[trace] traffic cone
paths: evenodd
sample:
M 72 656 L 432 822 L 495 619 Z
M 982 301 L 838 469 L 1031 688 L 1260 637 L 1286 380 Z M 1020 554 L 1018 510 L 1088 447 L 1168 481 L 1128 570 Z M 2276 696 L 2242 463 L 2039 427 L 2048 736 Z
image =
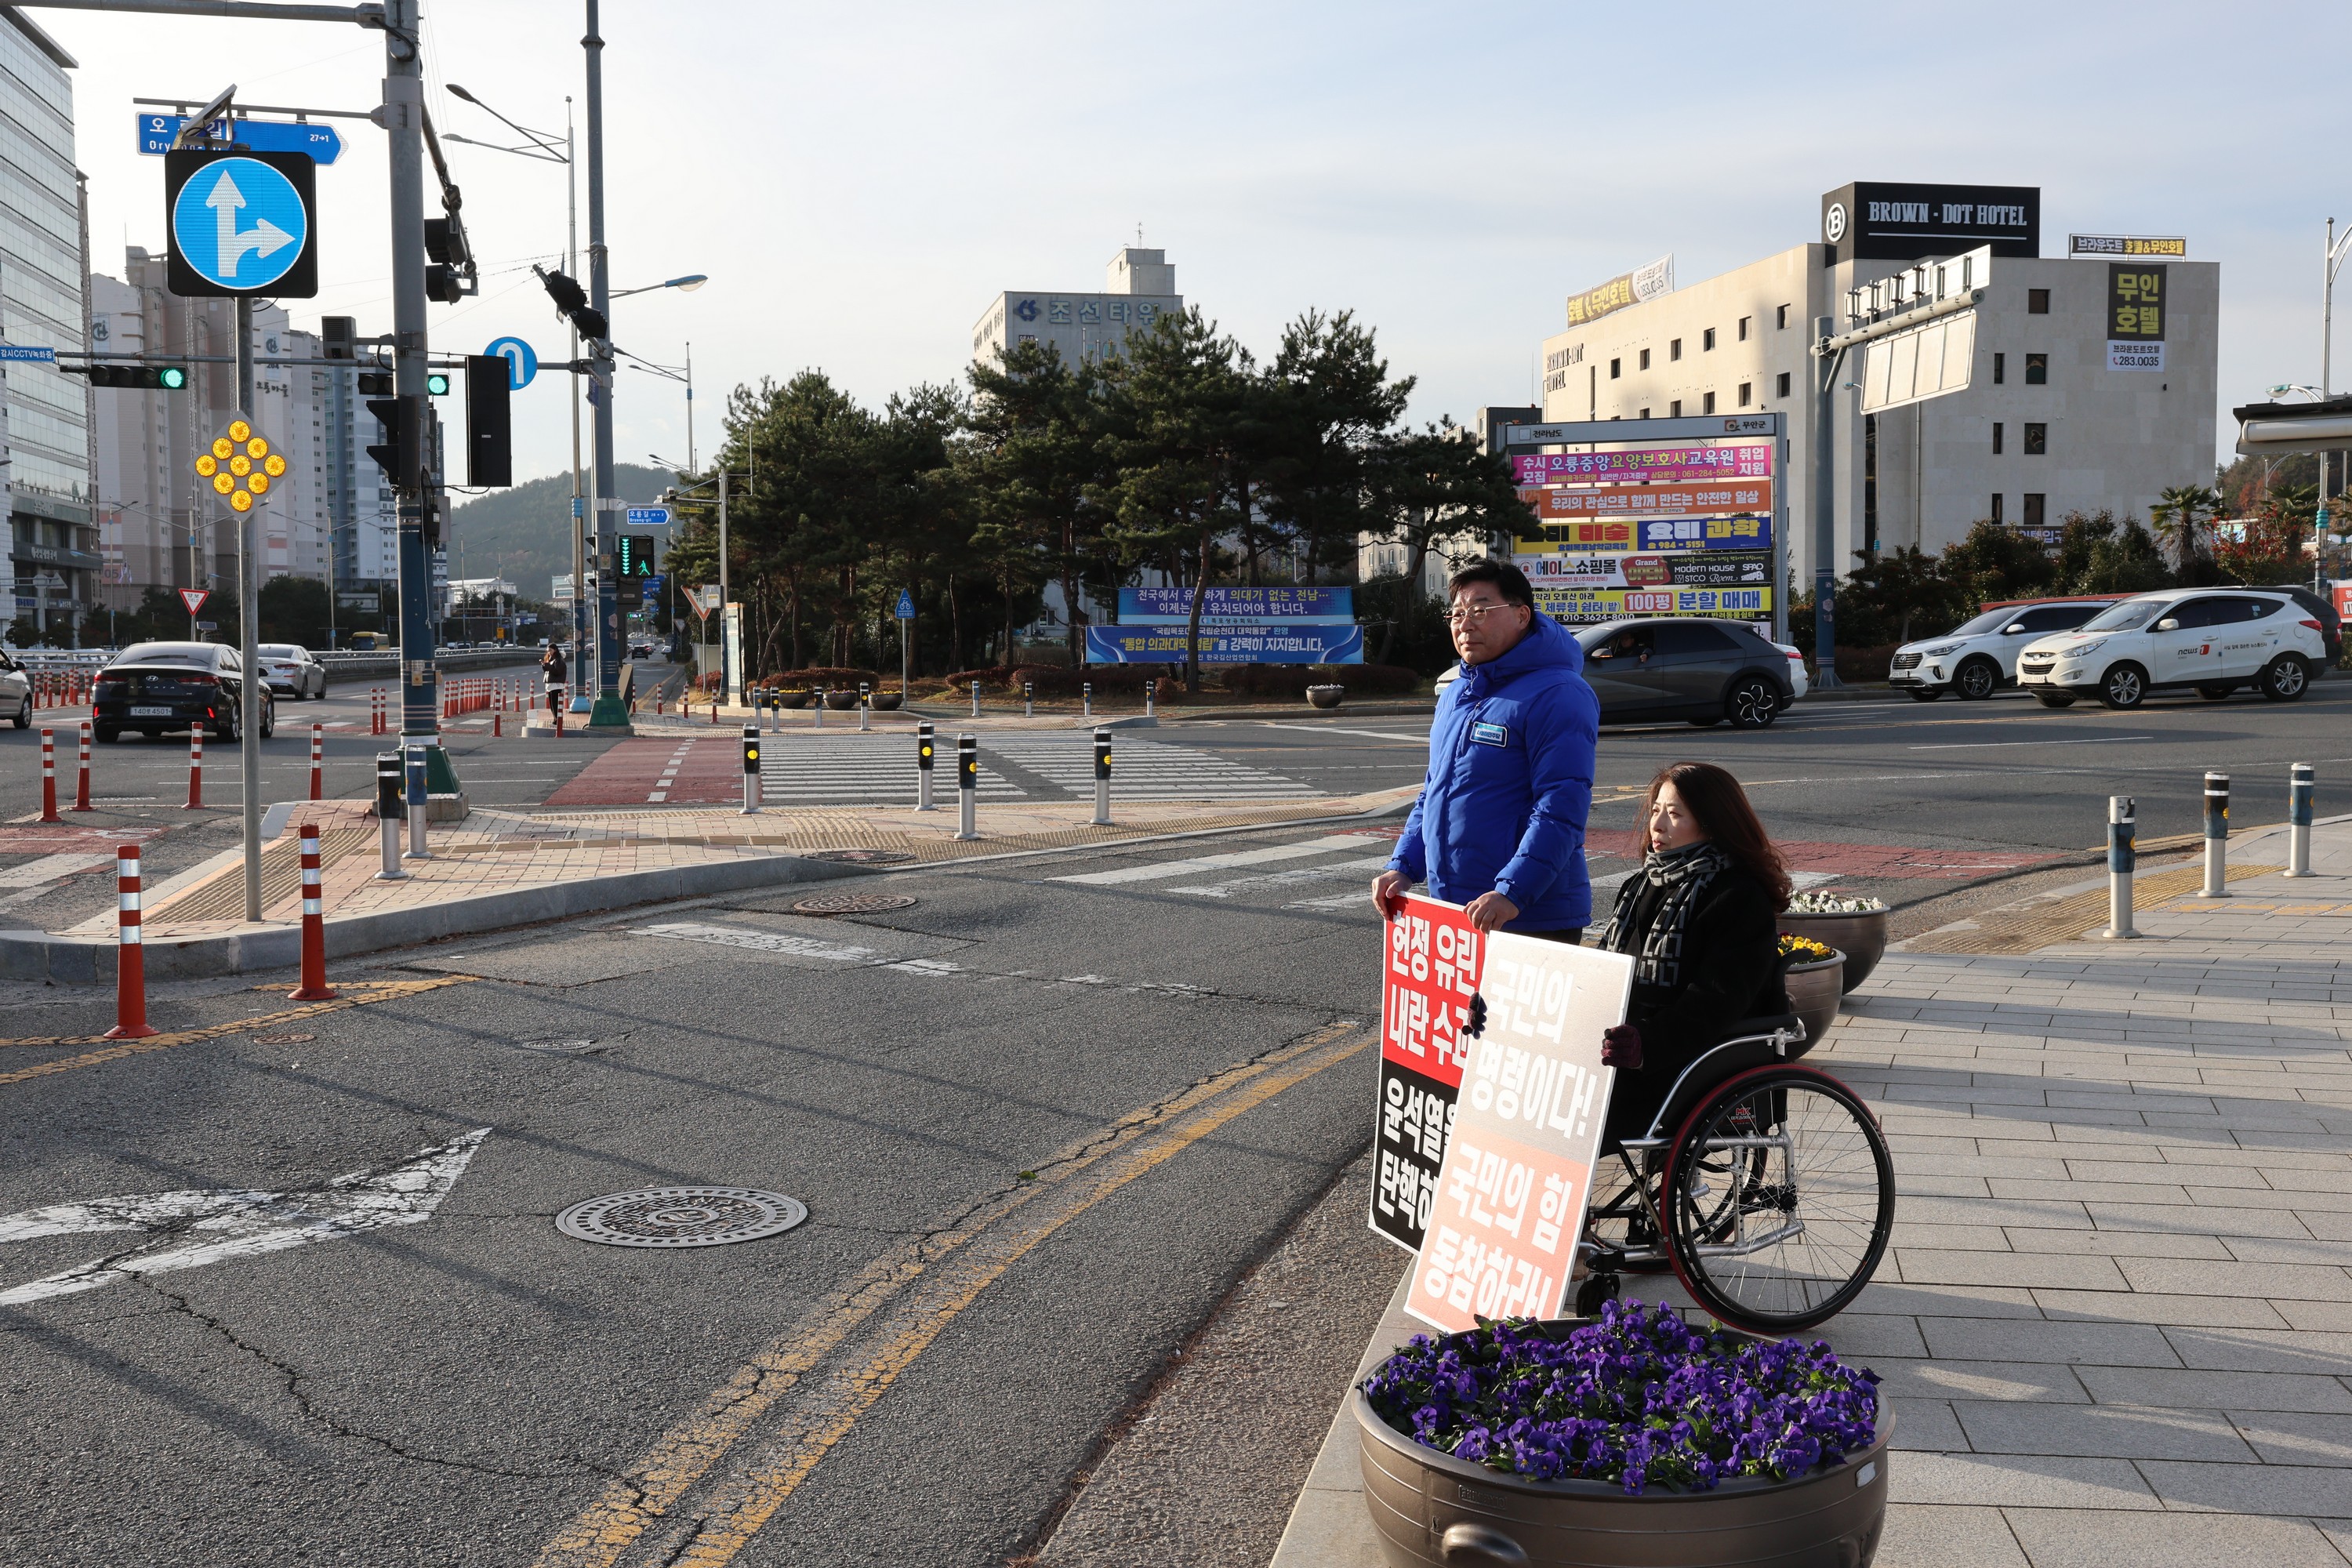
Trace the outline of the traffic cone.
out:
M 72 809 L 79 812 L 91 811 L 90 784 L 91 722 L 84 721 L 79 727 L 78 783 L 76 803 Z
M 334 999 L 340 994 L 326 984 L 323 934 L 323 902 L 321 889 L 319 832 L 315 824 L 303 824 L 299 828 L 302 893 L 301 980 L 299 987 L 288 994 L 290 1001 L 320 1001 Z
M 58 823 L 62 820 L 58 814 L 56 791 L 53 730 L 45 726 L 41 731 L 42 782 L 43 805 L 40 820 L 45 823 Z
M 140 851 L 137 844 L 118 847 L 118 1023 L 104 1037 L 117 1039 L 142 1038 L 158 1033 L 146 1021 L 143 977 L 143 949 L 142 926 Z

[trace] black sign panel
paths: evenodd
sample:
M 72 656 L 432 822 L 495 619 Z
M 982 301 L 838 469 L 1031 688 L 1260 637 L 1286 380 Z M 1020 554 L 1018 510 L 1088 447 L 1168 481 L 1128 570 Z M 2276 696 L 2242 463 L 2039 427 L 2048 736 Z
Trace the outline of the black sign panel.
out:
M 315 162 L 305 153 L 267 153 L 224 146 L 173 151 L 166 154 L 165 231 L 170 240 L 167 283 L 170 293 L 184 297 L 263 296 L 280 299 L 314 298 L 317 289 L 318 229 L 315 197 Z
M 2166 298 L 2167 267 L 2161 264 L 2109 264 L 2106 335 L 2110 342 L 2163 342 L 2165 322 L 2168 309 Z
M 1821 241 L 1837 247 L 1839 259 L 1915 260 L 1924 257 L 1951 255 L 1989 244 L 1996 257 L 2032 258 L 2039 256 L 2039 187 L 1856 182 L 1822 197 Z

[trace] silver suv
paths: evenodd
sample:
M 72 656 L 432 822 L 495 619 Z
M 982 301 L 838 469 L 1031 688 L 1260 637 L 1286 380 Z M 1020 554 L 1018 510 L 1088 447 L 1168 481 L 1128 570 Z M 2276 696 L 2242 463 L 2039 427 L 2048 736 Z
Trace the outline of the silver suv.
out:
M 2085 599 L 2004 605 L 1989 609 L 1948 634 L 1906 644 L 1893 656 L 1888 678 L 1890 685 L 1921 701 L 1933 701 L 1948 689 L 1968 700 L 1982 700 L 2016 682 L 2018 656 L 2033 639 L 2082 626 L 2113 601 Z

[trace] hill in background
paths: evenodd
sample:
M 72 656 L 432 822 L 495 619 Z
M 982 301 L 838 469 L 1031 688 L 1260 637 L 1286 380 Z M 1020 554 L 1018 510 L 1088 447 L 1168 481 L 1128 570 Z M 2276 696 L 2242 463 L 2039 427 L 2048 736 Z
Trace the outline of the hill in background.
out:
M 572 571 L 571 520 L 572 479 L 568 470 L 492 493 L 454 507 L 450 521 L 450 575 L 459 578 L 506 577 L 527 597 L 544 601 L 551 592 L 551 576 Z M 676 480 L 673 473 L 625 462 L 615 466 L 616 494 L 632 504 L 648 503 Z

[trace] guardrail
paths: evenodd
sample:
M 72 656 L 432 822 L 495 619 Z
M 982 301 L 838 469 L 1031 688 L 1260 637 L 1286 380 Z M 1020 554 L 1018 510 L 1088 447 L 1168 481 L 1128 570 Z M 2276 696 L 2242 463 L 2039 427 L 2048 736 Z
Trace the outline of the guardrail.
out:
M 400 671 L 397 648 L 377 651 L 340 650 L 313 653 L 312 657 L 325 668 L 331 681 L 395 678 Z M 93 671 L 110 662 L 120 650 L 109 649 L 58 650 L 47 649 L 8 649 L 9 654 L 32 673 Z M 474 649 L 436 653 L 436 667 L 443 671 L 464 672 L 520 664 L 536 664 L 541 653 L 536 648 L 517 647 L 505 649 Z

